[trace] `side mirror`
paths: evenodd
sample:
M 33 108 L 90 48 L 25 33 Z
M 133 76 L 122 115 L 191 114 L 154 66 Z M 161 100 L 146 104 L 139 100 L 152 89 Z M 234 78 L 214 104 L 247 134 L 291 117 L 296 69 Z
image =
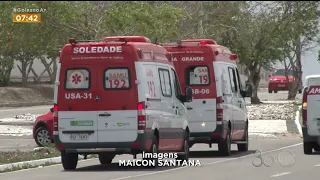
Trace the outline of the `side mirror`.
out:
M 246 84 L 245 91 L 244 92 L 244 96 L 242 97 L 252 97 L 252 90 L 253 92 L 252 88 L 253 89 L 251 84 Z
M 53 107 L 52 109 L 51 107 L 50 110 L 53 114 L 54 110 Z
M 186 87 L 185 90 L 185 95 L 184 102 L 191 102 L 192 100 L 192 88 L 190 87 Z

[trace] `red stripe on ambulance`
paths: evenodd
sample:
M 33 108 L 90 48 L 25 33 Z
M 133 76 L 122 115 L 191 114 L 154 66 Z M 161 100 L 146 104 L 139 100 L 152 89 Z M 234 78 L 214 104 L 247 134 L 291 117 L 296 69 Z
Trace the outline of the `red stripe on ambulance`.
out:
M 308 95 L 320 95 L 320 85 L 316 86 L 310 86 L 308 93 Z

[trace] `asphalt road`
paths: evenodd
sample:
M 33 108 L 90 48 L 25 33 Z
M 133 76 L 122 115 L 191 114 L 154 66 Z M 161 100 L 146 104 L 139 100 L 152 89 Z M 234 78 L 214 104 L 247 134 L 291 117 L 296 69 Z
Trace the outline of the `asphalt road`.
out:
M 192 159 L 200 160 L 202 167 L 159 167 L 155 169 L 147 169 L 143 167 L 118 167 L 117 163 L 119 160 L 132 159 L 132 156 L 128 155 L 117 156 L 111 165 L 100 165 L 96 159 L 79 162 L 77 170 L 70 172 L 64 171 L 61 165 L 57 165 L 13 172 L 9 173 L 0 174 L 0 179 L 7 180 L 23 180 L 27 179 L 34 180 L 54 180 L 58 179 L 71 180 L 86 180 L 94 178 L 96 180 L 118 180 L 131 179 L 148 180 L 179 179 L 192 180 L 201 178 L 203 180 L 227 180 L 235 178 L 239 180 L 260 180 L 277 178 L 282 180 L 319 179 L 320 159 L 315 156 L 320 154 L 310 155 L 304 155 L 302 150 L 301 139 L 280 139 L 276 140 L 264 139 L 254 139 L 250 141 L 250 147 L 248 153 L 240 153 L 235 150 L 230 157 L 220 157 L 216 151 L 211 151 L 206 145 L 196 145 L 191 153 Z M 259 163 L 256 157 L 255 149 L 263 152 L 262 157 L 273 157 L 274 163 L 267 167 L 263 166 L 259 167 L 255 167 L 251 162 Z M 279 162 L 285 165 L 294 164 L 288 167 L 281 166 Z M 289 156 L 289 150 L 295 156 Z M 277 160 L 279 155 L 280 162 Z M 217 149 L 214 145 L 213 149 Z M 234 150 L 236 149 L 233 145 Z

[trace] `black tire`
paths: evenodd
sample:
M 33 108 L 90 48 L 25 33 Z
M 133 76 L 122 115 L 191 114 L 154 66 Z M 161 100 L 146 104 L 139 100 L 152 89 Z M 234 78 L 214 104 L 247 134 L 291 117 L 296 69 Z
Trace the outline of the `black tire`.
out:
M 245 136 L 243 140 L 247 142 L 248 143 L 241 144 L 237 144 L 238 151 L 239 151 L 243 152 L 248 151 L 249 143 L 249 137 L 248 128 L 248 124 L 247 122 Z
M 35 132 L 35 134 L 34 138 L 36 143 L 39 147 L 43 147 L 49 145 L 52 141 L 51 139 L 49 130 L 44 126 L 40 126 L 40 128 L 39 126 Z
M 149 153 L 155 154 L 154 153 L 158 154 L 159 141 L 157 137 L 155 136 L 157 135 L 153 135 L 152 142 L 152 144 L 150 148 Z M 146 168 L 156 168 L 158 165 L 158 158 L 143 158 L 146 160 L 151 160 L 153 161 L 155 165 L 151 164 Z
M 231 141 L 230 134 L 230 130 L 228 127 L 227 132 L 227 134 L 225 139 L 218 143 L 218 150 L 221 155 L 225 156 L 229 156 L 231 153 Z
M 272 93 L 272 90 L 268 90 L 269 93 Z
M 64 151 L 62 151 L 61 154 L 61 159 L 63 167 L 66 170 L 72 170 L 76 169 L 78 161 L 78 154 L 76 153 L 67 153 Z
M 99 153 L 99 158 L 100 164 L 104 165 L 107 164 L 111 164 L 113 159 L 115 156 L 115 154 L 105 153 Z
M 275 90 L 274 93 L 275 93 L 279 92 Z
M 313 153 L 313 144 L 309 142 L 303 142 L 303 144 L 304 154 L 308 155 Z
M 183 151 L 183 154 L 179 154 L 177 158 L 176 158 L 177 160 L 188 161 L 189 159 L 189 155 L 190 149 L 188 139 L 189 141 L 189 135 L 185 130 L 184 135 L 184 142 L 183 147 L 181 151 L 182 153 Z
M 301 88 L 298 92 L 300 95 L 302 93 L 302 89 Z

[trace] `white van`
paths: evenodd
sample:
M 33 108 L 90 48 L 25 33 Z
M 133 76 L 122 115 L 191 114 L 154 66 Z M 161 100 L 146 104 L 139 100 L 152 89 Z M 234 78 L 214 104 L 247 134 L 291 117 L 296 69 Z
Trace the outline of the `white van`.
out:
M 313 150 L 318 151 L 320 151 L 320 74 L 316 75 L 311 75 L 306 77 L 305 79 L 305 83 L 306 85 L 303 91 L 303 95 L 302 116 L 302 123 L 303 141 L 304 153 L 307 154 L 312 154 Z
M 189 128 L 186 115 L 187 111 L 183 103 L 192 101 L 192 89 L 187 87 L 185 96 L 181 92 L 180 85 L 173 65 L 166 57 L 167 51 L 162 47 L 151 43 L 149 39 L 139 36 L 125 36 L 121 37 L 106 37 L 102 42 L 78 42 L 72 38 L 61 50 L 56 82 L 54 101 L 54 139 L 56 146 L 61 152 L 62 162 L 64 169 L 69 170 L 77 168 L 78 154 L 98 154 L 101 165 L 111 163 L 116 154 L 131 154 L 135 155 L 144 152 L 178 152 L 178 159 L 188 160 L 189 150 L 188 142 L 189 136 Z

